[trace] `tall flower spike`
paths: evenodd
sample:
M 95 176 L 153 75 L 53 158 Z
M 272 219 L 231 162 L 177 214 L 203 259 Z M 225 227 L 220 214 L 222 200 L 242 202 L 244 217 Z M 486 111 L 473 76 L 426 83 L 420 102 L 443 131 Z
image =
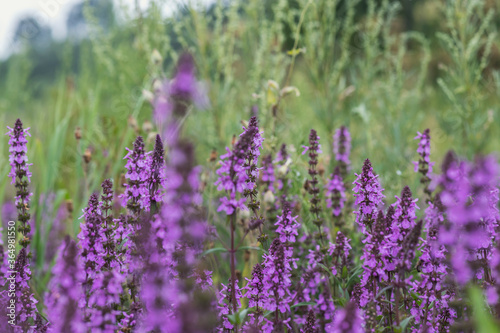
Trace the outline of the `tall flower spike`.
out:
M 357 178 L 353 183 L 355 185 L 353 189 L 355 200 L 355 204 L 359 209 L 353 213 L 356 215 L 356 221 L 364 233 L 366 229 L 371 229 L 377 215 L 377 211 L 382 203 L 382 199 L 385 197 L 382 193 L 383 191 L 378 180 L 378 175 L 374 174 L 370 160 L 366 159 L 363 166 L 361 175 L 356 174 Z
M 74 240 L 67 236 L 60 248 L 58 259 L 52 270 L 53 276 L 50 282 L 47 294 L 45 298 L 45 304 L 47 308 L 47 315 L 48 319 L 51 324 L 51 329 L 55 332 L 68 332 L 83 333 L 87 331 L 86 325 L 83 320 L 83 315 L 78 305 L 83 293 L 81 285 L 85 277 L 85 275 L 78 257 L 78 249 Z
M 237 304 L 237 308 L 241 308 L 241 301 L 240 303 L 241 295 L 241 291 L 238 285 L 237 279 L 233 284 L 230 279 L 227 285 L 222 284 L 222 288 L 219 294 L 219 299 L 217 307 L 219 312 L 219 316 L 222 321 L 221 326 L 218 331 L 221 332 L 226 332 L 233 329 L 234 325 L 229 321 L 228 316 L 234 313 L 233 309 L 231 305 L 233 299 L 235 299 Z M 232 287 L 234 286 L 234 292 Z
M 165 164 L 163 143 L 159 134 L 156 138 L 153 154 L 148 156 L 149 168 L 149 174 L 147 184 L 149 191 L 150 204 L 151 208 L 156 211 L 158 209 L 158 205 L 162 200 L 162 194 L 164 193 L 166 186 Z
M 341 126 L 335 133 L 333 137 L 334 146 L 333 150 L 335 155 L 335 160 L 338 161 L 338 165 L 340 169 L 340 174 L 342 179 L 346 179 L 348 172 L 350 168 L 350 162 L 349 158 L 351 147 L 351 139 L 350 134 L 346 126 Z
M 302 327 L 301 333 L 317 333 L 318 331 L 315 324 L 315 314 L 313 310 L 310 310 L 307 317 L 306 323 L 303 328 Z
M 36 305 L 37 301 L 33 296 L 29 282 L 31 276 L 31 272 L 29 265 L 26 248 L 22 248 L 19 253 L 16 262 L 15 261 L 16 287 L 15 294 L 16 298 L 15 302 L 16 306 L 16 327 L 21 327 L 25 333 L 31 325 L 31 321 L 34 321 L 37 311 Z
M 276 232 L 280 241 L 285 244 L 295 243 L 298 232 L 297 230 L 300 228 L 300 224 L 297 221 L 298 216 L 292 217 L 292 209 L 290 203 L 286 202 L 283 205 L 283 211 L 282 215 L 277 217 L 278 221 L 276 223 L 277 228 Z
M 27 136 L 30 136 L 29 132 L 29 128 L 23 130 L 23 125 L 20 119 L 17 119 L 14 128 L 7 127 L 9 130 L 7 134 L 9 137 L 9 160 L 11 168 L 9 175 L 12 179 L 11 184 L 15 184 L 16 190 L 15 204 L 17 208 L 18 216 L 17 218 L 21 225 L 17 229 L 22 235 L 20 242 L 20 244 L 23 248 L 27 248 L 30 242 L 31 227 L 29 223 L 31 217 L 29 211 L 30 207 L 29 202 L 32 195 L 29 191 L 28 186 L 32 175 L 28 168 L 33 164 L 28 164 L 27 149 Z M 30 256 L 29 251 L 26 255 Z
M 318 186 L 318 172 L 317 168 L 318 160 L 318 154 L 322 152 L 321 150 L 321 146 L 319 143 L 320 138 L 315 130 L 311 129 L 309 137 L 309 146 L 301 146 L 305 149 L 302 154 L 308 152 L 309 160 L 309 167 L 308 172 L 311 179 L 306 181 L 306 187 L 311 197 L 310 201 L 311 205 L 310 209 L 314 216 L 313 223 L 318 227 L 319 231 L 319 237 L 323 239 L 323 230 L 322 232 L 323 219 L 321 216 L 321 209 L 319 194 L 320 190 Z
M 248 307 L 255 307 L 255 311 L 251 314 L 249 316 L 247 323 L 243 329 L 246 332 L 260 332 L 261 330 L 263 319 L 265 297 L 267 296 L 264 289 L 264 279 L 263 268 L 262 264 L 257 263 L 254 267 L 252 273 L 251 279 L 246 278 L 248 282 L 244 289 L 246 289 L 246 293 L 245 296 L 248 300 Z
M 429 188 L 430 178 L 433 168 L 434 162 L 430 162 L 430 149 L 431 151 L 430 142 L 431 139 L 430 134 L 430 130 L 426 129 L 423 133 L 417 132 L 419 134 L 413 139 L 419 139 L 419 145 L 417 151 L 420 157 L 418 161 L 414 161 L 415 168 L 415 172 L 418 172 L 422 174 L 420 181 L 424 186 L 424 192 L 430 197 L 432 192 Z
M 350 239 L 346 238 L 342 232 L 338 231 L 335 244 L 330 244 L 330 248 L 327 253 L 333 258 L 333 264 L 332 271 L 333 275 L 335 275 L 342 272 L 343 267 L 348 267 L 348 259 L 350 251 L 352 248 L 350 244 Z
M 342 213 L 346 200 L 346 195 L 345 191 L 344 182 L 342 178 L 340 168 L 337 166 L 331 176 L 331 178 L 326 186 L 327 190 L 327 207 L 331 209 L 332 217 L 339 217 Z
M 348 302 L 345 307 L 337 312 L 334 319 L 332 324 L 327 327 L 326 333 L 363 333 L 364 331 L 362 325 L 363 325 L 363 321 L 356 305 L 354 302 Z
M 144 142 L 142 137 L 138 136 L 135 141 L 133 150 L 126 148 L 128 152 L 124 159 L 128 159 L 125 167 L 127 170 L 125 177 L 128 181 L 125 185 L 126 188 L 124 193 L 120 196 L 122 199 L 122 205 L 127 208 L 136 219 L 142 210 L 149 211 L 149 191 L 147 187 L 148 176 L 146 159 L 145 157 Z
M 227 215 L 231 215 L 239 208 L 245 210 L 247 209 L 245 198 L 236 199 L 237 193 L 245 194 L 253 191 L 255 186 L 255 179 L 251 179 L 257 176 L 256 162 L 259 155 L 263 140 L 256 125 L 257 121 L 253 116 L 248 126 L 240 136 L 232 150 L 226 148 L 227 154 L 221 156 L 220 167 L 217 171 L 219 177 L 215 183 L 219 191 L 226 190 L 230 197 L 221 197 L 221 204 L 217 211 L 225 211 Z
M 288 323 L 288 319 L 281 318 L 280 313 L 283 314 L 290 311 L 291 293 L 290 289 L 292 285 L 291 278 L 291 254 L 279 240 L 275 238 L 269 249 L 269 254 L 264 255 L 264 288 L 267 292 L 267 297 L 265 298 L 264 309 L 270 311 L 275 312 L 273 322 L 268 322 L 267 327 L 273 327 L 277 329 Z
M 397 200 L 395 204 L 395 212 L 393 217 L 394 221 L 392 231 L 392 235 L 393 241 L 397 242 L 398 244 L 402 244 L 403 240 L 410 231 L 415 227 L 416 213 L 416 209 L 420 208 L 416 205 L 417 199 L 413 199 L 411 189 L 406 185 L 401 192 L 401 199 L 396 196 Z
M 272 191 L 274 191 L 275 174 L 274 167 L 271 154 L 267 154 L 262 160 L 262 177 L 261 179 L 264 184 L 266 189 Z

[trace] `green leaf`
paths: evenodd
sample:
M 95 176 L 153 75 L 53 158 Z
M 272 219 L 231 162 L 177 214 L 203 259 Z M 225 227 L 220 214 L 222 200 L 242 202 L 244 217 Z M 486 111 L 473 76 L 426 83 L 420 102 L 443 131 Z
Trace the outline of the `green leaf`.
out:
M 489 311 L 487 311 L 482 291 L 478 287 L 474 287 L 470 288 L 469 292 L 472 303 L 473 311 L 473 315 L 477 333 L 481 333 L 500 332 L 500 326 L 496 324 Z
M 202 256 L 205 256 L 212 253 L 219 252 L 229 252 L 224 248 L 212 248 L 207 250 L 202 253 Z

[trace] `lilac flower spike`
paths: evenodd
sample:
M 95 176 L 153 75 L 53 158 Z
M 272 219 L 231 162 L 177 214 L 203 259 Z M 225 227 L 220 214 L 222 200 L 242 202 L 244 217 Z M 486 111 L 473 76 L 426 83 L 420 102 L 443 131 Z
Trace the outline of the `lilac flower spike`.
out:
M 53 277 L 50 283 L 48 292 L 45 303 L 47 307 L 47 313 L 51 328 L 55 332 L 68 332 L 83 333 L 87 331 L 86 325 L 83 320 L 83 315 L 78 304 L 83 295 L 83 291 L 81 285 L 85 277 L 85 273 L 81 266 L 78 256 L 78 250 L 75 241 L 66 236 L 63 244 L 61 245 L 58 258 L 53 268 Z
M 335 155 L 335 160 L 339 162 L 340 174 L 344 180 L 350 168 L 350 162 L 349 158 L 351 147 L 351 139 L 350 134 L 346 126 L 341 126 L 335 133 L 333 137 L 333 151 Z
M 150 202 L 149 200 L 148 179 L 149 178 L 147 164 L 145 156 L 144 143 L 142 136 L 138 136 L 135 141 L 133 150 L 126 148 L 128 152 L 124 159 L 128 159 L 125 168 L 128 170 L 125 176 L 128 180 L 125 186 L 126 188 L 124 193 L 120 196 L 122 199 L 122 205 L 128 208 L 132 215 L 137 218 L 139 214 L 142 210 L 148 211 Z
M 345 307 L 337 312 L 332 324 L 328 325 L 326 328 L 326 333 L 363 333 L 364 331 L 362 326 L 363 322 L 361 316 L 357 307 L 354 302 L 348 302 Z
M 236 199 L 237 192 L 243 194 L 247 191 L 253 191 L 255 184 L 249 180 L 249 175 L 246 173 L 250 166 L 246 164 L 246 159 L 249 153 L 253 155 L 252 161 L 255 165 L 257 159 L 260 154 L 260 150 L 263 140 L 256 125 L 256 119 L 252 118 L 249 124 L 248 128 L 244 128 L 244 131 L 232 149 L 226 148 L 227 154 L 221 156 L 220 167 L 217 171 L 219 177 L 215 184 L 219 191 L 224 190 L 228 191 L 229 197 L 222 197 L 218 211 L 225 211 L 227 215 L 232 215 L 238 208 L 246 211 L 247 207 L 245 204 L 246 200 L 245 198 Z M 257 170 L 253 170 L 252 173 L 258 172 Z
M 397 208 L 395 208 L 395 212 L 393 217 L 394 221 L 393 225 L 392 234 L 393 241 L 395 241 L 399 244 L 401 244 L 408 233 L 415 227 L 416 213 L 416 209 L 420 208 L 416 205 L 417 199 L 413 199 L 411 189 L 406 185 L 401 192 L 401 198 L 396 196 L 397 202 L 393 205 Z
M 331 212 L 334 217 L 340 216 L 344 207 L 346 200 L 346 196 L 344 184 L 341 174 L 340 168 L 337 166 L 331 176 L 331 178 L 326 186 L 327 190 L 327 207 L 331 209 Z
M 22 248 L 20 251 L 16 260 L 14 269 L 16 273 L 16 289 L 15 293 L 16 299 L 16 327 L 21 327 L 26 332 L 30 324 L 30 318 L 34 321 L 37 311 L 36 305 L 37 301 L 34 297 L 29 284 L 29 280 L 31 279 L 31 271 L 29 265 L 26 248 Z
M 166 185 L 165 164 L 163 143 L 159 134 L 158 136 L 157 134 L 153 153 L 149 155 L 147 160 L 148 164 L 148 170 L 149 172 L 147 181 L 147 185 L 149 192 L 150 206 L 156 210 L 158 204 L 162 202 L 164 191 L 165 193 Z
M 323 152 L 321 150 L 321 146 L 319 143 L 320 138 L 317 134 L 316 130 L 311 129 L 309 137 L 309 146 L 303 146 L 305 149 L 302 154 L 308 152 L 309 160 L 309 167 L 308 171 L 310 178 L 306 182 L 306 187 L 311 197 L 310 201 L 311 205 L 310 211 L 314 216 L 313 223 L 318 227 L 319 231 L 319 237 L 322 238 L 323 236 L 322 226 L 323 224 L 323 219 L 321 216 L 321 212 L 322 208 L 320 204 L 320 200 L 319 195 L 320 190 L 318 186 L 318 172 L 317 168 L 318 160 L 318 154 Z
M 23 248 L 27 248 L 30 242 L 31 227 L 29 223 L 31 217 L 29 211 L 30 206 L 29 202 L 32 195 L 29 191 L 28 186 L 32 175 L 28 168 L 33 164 L 28 164 L 27 149 L 27 136 L 30 136 L 29 132 L 29 128 L 23 130 L 23 125 L 20 119 L 17 119 L 14 128 L 7 127 L 10 131 L 6 134 L 9 135 L 9 160 L 11 168 L 9 175 L 12 179 L 11 184 L 15 183 L 16 191 L 15 203 L 18 211 L 18 220 L 21 224 L 17 229 L 23 236 L 20 241 Z M 29 256 L 29 251 L 27 255 Z
M 276 233 L 280 236 L 278 236 L 280 241 L 285 244 L 290 243 L 295 243 L 298 232 L 300 225 L 297 221 L 298 216 L 292 217 L 292 210 L 291 206 L 287 201 L 283 205 L 283 211 L 282 215 L 277 217 L 277 221 L 275 225 L 277 226 Z
M 420 157 L 419 161 L 414 161 L 415 169 L 414 171 L 423 174 L 420 181 L 425 187 L 424 191 L 429 197 L 432 193 L 428 186 L 430 182 L 430 176 L 432 173 L 434 162 L 430 162 L 430 149 L 431 151 L 430 142 L 431 139 L 430 134 L 430 130 L 426 129 L 423 133 L 417 132 L 418 134 L 414 139 L 420 140 L 419 145 L 417 151 Z
M 382 193 L 384 189 L 382 189 L 378 180 L 378 175 L 374 174 L 370 160 L 366 159 L 363 166 L 361 174 L 356 174 L 357 178 L 353 183 L 355 185 L 353 189 L 355 200 L 355 204 L 359 209 L 353 213 L 356 215 L 356 221 L 364 232 L 367 228 L 370 229 L 377 215 L 377 211 L 382 203 L 382 199 L 385 197 Z
M 249 319 L 246 325 L 243 329 L 246 332 L 260 332 L 261 330 L 263 319 L 265 297 L 267 296 L 264 289 L 264 277 L 263 268 L 262 264 L 257 263 L 254 267 L 252 273 L 251 279 L 246 278 L 248 282 L 244 289 L 246 289 L 246 293 L 245 296 L 248 300 L 248 307 L 255 307 L 255 311 L 249 315 Z

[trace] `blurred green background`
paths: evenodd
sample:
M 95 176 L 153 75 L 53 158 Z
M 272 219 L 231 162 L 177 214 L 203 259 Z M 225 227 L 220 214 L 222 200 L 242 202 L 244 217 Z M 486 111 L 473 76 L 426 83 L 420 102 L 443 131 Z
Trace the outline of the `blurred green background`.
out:
M 123 157 L 136 135 L 146 136 L 150 150 L 155 129 L 149 99 L 161 80 L 171 77 L 179 55 L 186 50 L 194 56 L 198 76 L 207 88 L 210 104 L 205 110 L 192 110 L 185 121 L 184 134 L 195 143 L 198 163 L 206 166 L 212 149 L 221 154 L 256 108 L 264 134 L 266 152 L 274 151 L 283 143 L 287 143 L 293 153 L 293 181 L 299 188 L 306 177 L 307 160 L 299 155 L 312 127 L 318 131 L 325 154 L 319 159 L 327 177 L 331 170 L 332 136 L 336 128 L 345 124 L 351 131 L 353 172 L 360 170 L 363 160 L 368 157 L 379 174 L 389 203 L 405 184 L 417 189 L 418 181 L 411 162 L 417 159 L 415 133 L 430 127 L 432 139 L 432 160 L 439 162 L 449 148 L 466 157 L 498 151 L 500 78 L 500 5 L 497 1 L 449 0 L 388 1 L 382 0 L 275 0 L 215 1 L 207 5 L 192 3 L 177 6 L 172 15 L 163 15 L 166 6 L 173 6 L 172 2 L 151 1 L 146 9 L 119 6 L 110 1 L 91 0 L 72 7 L 67 21 L 68 39 L 55 41 L 49 28 L 30 16 L 19 22 L 15 37 L 16 52 L 0 63 L 0 123 L 6 132 L 19 116 L 32 135 L 28 146 L 33 175 L 31 187 L 34 193 L 32 211 L 37 227 L 33 242 L 38 272 L 46 271 L 50 241 L 59 238 L 54 233 L 78 233 L 80 212 L 90 195 L 105 178 L 113 178 L 119 184 L 124 165 Z M 7 136 L 0 144 L 0 199 L 3 223 L 9 218 L 8 204 L 13 200 L 14 190 L 7 175 L 9 170 Z M 63 227 L 52 228 L 59 214 L 63 215 Z M 208 193 L 212 193 L 213 179 L 207 176 Z M 81 133 L 81 139 L 74 138 L 77 127 Z M 284 97 L 279 92 L 292 91 Z

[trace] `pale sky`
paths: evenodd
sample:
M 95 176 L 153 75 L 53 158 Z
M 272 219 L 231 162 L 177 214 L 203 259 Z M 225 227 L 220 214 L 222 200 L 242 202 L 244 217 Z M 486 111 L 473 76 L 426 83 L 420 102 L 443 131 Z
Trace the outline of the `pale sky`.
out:
M 49 25 L 52 29 L 52 34 L 54 38 L 59 39 L 64 38 L 66 31 L 66 18 L 69 11 L 75 4 L 84 0 L 0 0 L 0 59 L 3 59 L 10 54 L 12 47 L 12 43 L 15 29 L 19 20 L 28 15 L 36 17 L 43 24 Z M 179 2 L 183 2 L 186 0 L 164 0 L 164 12 L 168 15 L 171 11 Z M 113 0 L 117 4 L 123 3 L 130 6 L 134 6 L 135 0 Z M 139 4 L 141 8 L 146 8 L 151 0 L 138 0 Z M 207 3 L 212 0 L 202 0 L 197 2 Z

